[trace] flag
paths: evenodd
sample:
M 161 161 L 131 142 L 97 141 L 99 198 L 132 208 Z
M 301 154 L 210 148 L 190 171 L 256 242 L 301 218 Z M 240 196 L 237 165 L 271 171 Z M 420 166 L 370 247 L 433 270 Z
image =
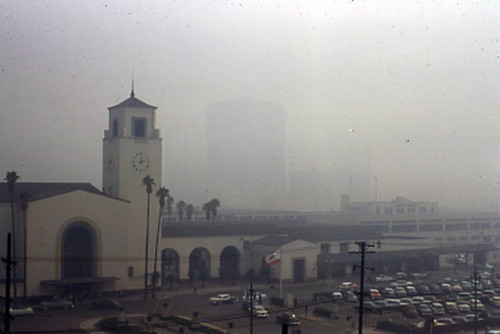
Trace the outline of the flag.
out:
M 266 256 L 265 261 L 266 265 L 270 266 L 271 265 L 280 261 L 280 249 L 277 250 L 277 251 L 273 253 Z

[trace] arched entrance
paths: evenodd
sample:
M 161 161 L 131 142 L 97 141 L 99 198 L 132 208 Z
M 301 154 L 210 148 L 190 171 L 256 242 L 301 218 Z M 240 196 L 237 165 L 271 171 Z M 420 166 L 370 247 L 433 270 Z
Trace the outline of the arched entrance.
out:
M 61 278 L 64 279 L 72 278 L 95 277 L 97 272 L 96 263 L 96 234 L 94 229 L 89 224 L 81 222 L 77 222 L 67 227 L 62 234 L 61 251 L 62 258 L 61 269 Z
M 232 246 L 226 246 L 222 251 L 220 255 L 220 277 L 223 279 L 236 279 L 239 275 L 239 270 L 240 252 L 236 247 Z
M 179 265 L 180 259 L 179 254 L 175 250 L 171 248 L 166 249 L 162 250 L 161 257 L 161 277 L 162 277 L 161 281 L 162 285 L 168 284 L 171 290 L 173 284 L 177 282 L 179 278 Z
M 210 278 L 210 253 L 206 248 L 202 247 L 198 247 L 193 250 L 190 255 L 189 260 L 189 270 L 188 275 L 190 280 L 193 282 L 196 280 L 202 281 L 202 283 Z

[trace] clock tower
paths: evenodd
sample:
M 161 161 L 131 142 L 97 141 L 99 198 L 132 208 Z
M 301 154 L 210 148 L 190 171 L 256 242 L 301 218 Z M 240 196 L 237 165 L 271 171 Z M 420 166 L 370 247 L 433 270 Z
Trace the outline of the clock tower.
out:
M 145 103 L 135 97 L 133 88 L 130 97 L 117 105 L 108 108 L 109 112 L 109 128 L 104 132 L 103 147 L 103 191 L 111 196 L 131 201 L 133 205 L 143 203 L 146 197 L 145 187 L 142 183 L 143 177 L 150 175 L 154 180 L 155 184 L 154 191 L 162 185 L 161 175 L 162 163 L 162 141 L 159 130 L 155 128 L 155 114 L 157 107 Z
M 122 222 L 122 226 L 127 229 L 126 237 L 121 242 L 128 244 L 127 276 L 132 284 L 140 284 L 144 276 L 144 262 L 139 259 L 144 258 L 146 231 L 147 203 L 148 195 L 142 181 L 148 175 L 154 179 L 153 191 L 150 195 L 149 218 L 150 216 L 149 235 L 154 235 L 159 206 L 155 193 L 162 185 L 162 141 L 159 130 L 155 128 L 155 114 L 157 107 L 145 103 L 135 97 L 133 88 L 130 97 L 118 104 L 109 108 L 109 128 L 104 132 L 103 145 L 103 191 L 107 194 L 114 197 L 129 201 L 128 210 L 126 214 L 127 220 Z M 149 259 L 153 257 L 154 246 L 148 248 Z M 150 267 L 147 272 L 152 272 Z

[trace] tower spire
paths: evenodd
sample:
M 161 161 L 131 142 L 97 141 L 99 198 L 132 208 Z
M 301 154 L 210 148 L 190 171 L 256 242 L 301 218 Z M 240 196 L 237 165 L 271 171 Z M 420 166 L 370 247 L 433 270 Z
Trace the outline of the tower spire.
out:
M 134 76 L 133 74 L 132 80 L 131 93 L 131 97 L 135 97 L 134 88 Z

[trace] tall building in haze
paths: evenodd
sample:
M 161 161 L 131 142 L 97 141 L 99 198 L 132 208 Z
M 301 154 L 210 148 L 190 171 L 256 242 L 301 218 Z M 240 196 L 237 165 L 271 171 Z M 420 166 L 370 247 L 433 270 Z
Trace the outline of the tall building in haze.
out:
M 272 103 L 241 100 L 217 103 L 209 107 L 207 111 L 207 178 L 208 192 L 222 201 L 225 207 L 261 209 L 278 209 L 284 207 L 287 174 L 286 157 L 286 115 L 283 107 Z

